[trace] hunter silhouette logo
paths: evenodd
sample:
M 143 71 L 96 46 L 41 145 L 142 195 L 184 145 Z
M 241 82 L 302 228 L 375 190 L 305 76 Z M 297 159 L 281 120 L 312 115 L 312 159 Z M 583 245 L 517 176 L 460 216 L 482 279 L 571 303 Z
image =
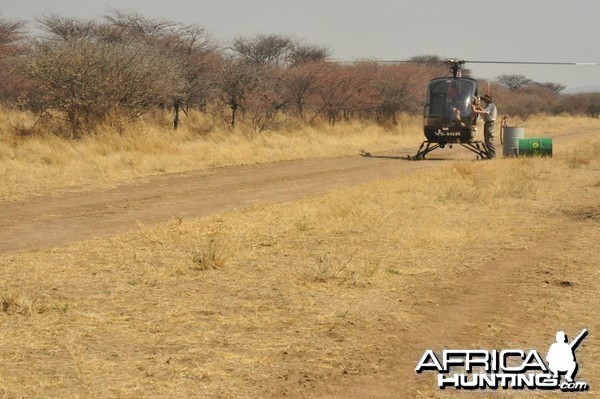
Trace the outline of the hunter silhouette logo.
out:
M 415 370 L 418 374 L 424 371 L 437 371 L 437 384 L 440 389 L 450 388 L 471 390 L 480 389 L 530 389 L 559 390 L 567 392 L 585 391 L 590 389 L 586 381 L 575 381 L 575 376 L 578 370 L 578 366 L 575 354 L 576 349 L 589 332 L 585 328 L 576 338 L 569 342 L 565 333 L 561 330 L 555 334 L 556 341 L 552 343 L 544 360 L 536 350 L 524 351 L 520 349 L 494 350 L 444 350 L 439 357 L 430 349 L 426 350 L 420 360 Z M 562 374 L 566 381 L 562 381 Z
M 567 338 L 563 330 L 556 333 L 556 341 L 550 348 L 546 357 L 548 363 L 548 367 L 552 373 L 554 378 L 559 378 L 560 373 L 566 373 L 566 378 L 567 382 L 572 383 L 578 367 L 574 352 L 579 344 L 587 334 L 587 330 L 585 328 L 574 341 L 567 343 Z

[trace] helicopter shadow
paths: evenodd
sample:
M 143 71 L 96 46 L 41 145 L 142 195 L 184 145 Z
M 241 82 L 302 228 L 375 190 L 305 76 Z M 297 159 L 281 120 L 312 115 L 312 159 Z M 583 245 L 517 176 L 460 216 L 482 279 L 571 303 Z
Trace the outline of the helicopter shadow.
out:
M 400 160 L 405 159 L 406 161 L 407 157 L 405 156 L 401 156 L 381 155 L 374 155 L 369 152 L 362 150 L 360 152 L 360 156 L 367 158 L 371 158 L 388 159 L 396 159 Z
M 415 160 L 409 155 L 400 156 L 384 155 L 375 155 L 363 150 L 360 151 L 360 156 L 364 157 L 365 158 L 388 159 L 402 160 L 407 161 L 411 161 Z M 447 161 L 450 160 L 445 158 L 431 157 L 427 157 L 426 161 L 427 160 L 434 161 Z

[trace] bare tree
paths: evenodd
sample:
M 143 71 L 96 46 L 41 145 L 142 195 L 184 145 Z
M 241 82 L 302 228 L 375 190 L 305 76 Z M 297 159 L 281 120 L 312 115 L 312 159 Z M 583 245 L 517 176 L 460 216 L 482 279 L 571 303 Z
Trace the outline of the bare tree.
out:
M 566 88 L 566 86 L 558 83 L 554 83 L 550 82 L 541 83 L 535 82 L 534 84 L 541 87 L 545 88 L 556 94 L 558 94 Z
M 163 19 L 157 19 L 149 18 L 135 11 L 125 11 L 113 9 L 103 18 L 108 21 L 110 25 L 120 28 L 125 32 L 132 37 L 138 37 L 147 40 L 150 38 L 158 38 L 175 29 L 177 24 L 171 21 Z
M 255 83 L 251 88 L 242 107 L 244 117 L 256 131 L 261 131 L 274 128 L 277 124 L 277 118 L 285 108 L 289 102 L 289 98 L 285 95 L 285 87 L 287 71 L 275 65 L 260 65 L 250 64 L 256 79 Z
M 223 59 L 222 68 L 215 83 L 219 90 L 219 97 L 223 104 L 230 109 L 229 124 L 233 129 L 236 125 L 238 114 L 243 106 L 248 94 L 257 83 L 254 73 L 248 62 L 242 59 L 230 57 Z
M 232 46 L 232 50 L 242 58 L 260 65 L 271 64 L 278 64 L 284 62 L 294 47 L 292 38 L 288 36 L 284 36 L 272 34 L 268 35 L 260 34 L 252 38 L 247 38 L 239 37 L 235 39 Z
M 220 58 L 217 47 L 203 28 L 193 25 L 188 25 L 180 27 L 162 41 L 163 47 L 168 53 L 169 58 L 178 64 L 182 72 L 185 84 L 180 96 L 173 96 L 174 115 L 173 126 L 177 130 L 181 109 L 187 114 L 187 109 L 192 108 L 205 109 L 215 92 L 214 80 Z
M 20 21 L 15 21 L 4 19 L 0 19 L 0 58 L 5 56 L 14 54 L 15 50 L 15 46 L 24 39 L 25 35 L 24 28 L 24 22 Z
M 111 26 L 121 30 L 125 36 L 137 38 L 164 54 L 169 63 L 180 69 L 185 83 L 182 91 L 177 90 L 173 92 L 172 102 L 174 113 L 173 126 L 176 130 L 180 121 L 180 111 L 186 112 L 190 107 L 204 109 L 214 92 L 213 82 L 217 64 L 220 57 L 219 49 L 205 29 L 196 25 L 185 25 L 162 19 L 151 19 L 135 12 L 112 10 L 105 18 Z
M 68 40 L 97 38 L 100 30 L 101 30 L 100 25 L 92 20 L 85 20 L 67 17 L 63 17 L 57 14 L 49 14 L 41 16 L 37 19 L 38 27 L 42 29 L 46 32 L 48 38 L 67 41 Z
M 252 98 L 248 95 L 249 104 L 254 104 L 251 111 L 248 106 L 245 111 L 252 112 L 252 119 L 270 120 L 288 104 L 293 104 L 299 116 L 303 118 L 307 98 L 315 92 L 314 87 L 317 76 L 323 68 L 323 64 L 329 55 L 329 51 L 326 47 L 309 44 L 290 36 L 271 34 L 269 35 L 260 35 L 250 38 L 238 38 L 233 41 L 232 49 L 236 57 L 247 62 L 255 67 L 256 74 L 260 77 L 259 84 L 254 88 Z M 263 106 L 257 107 L 257 101 L 260 97 L 266 102 Z
M 284 85 L 285 95 L 293 105 L 298 115 L 301 119 L 305 119 L 305 114 L 306 108 L 309 103 L 311 98 L 317 95 L 317 87 L 320 78 L 326 66 L 324 62 L 315 61 L 317 62 L 307 62 L 299 64 L 293 64 L 286 72 L 284 79 Z
M 284 66 L 299 65 L 304 63 L 325 61 L 329 57 L 330 53 L 329 49 L 323 46 L 305 43 L 301 40 L 291 36 L 272 34 L 266 35 L 260 34 L 250 38 L 239 37 L 234 40 L 231 49 L 236 55 L 254 63 L 262 65 L 280 65 Z
M 370 64 L 361 63 L 357 65 L 344 65 L 328 63 L 320 80 L 317 91 L 320 105 L 321 112 L 325 114 L 329 123 L 333 125 L 342 117 L 347 120 L 356 114 L 365 114 L 374 108 L 375 100 L 375 91 L 370 83 L 373 76 L 374 66 Z
M 428 55 L 421 55 L 410 57 L 408 61 L 421 63 L 430 64 L 434 64 L 443 63 L 444 59 L 440 56 L 431 54 L 426 54 Z
M 536 114 L 552 114 L 557 108 L 559 104 L 559 96 L 551 89 L 539 85 L 531 84 L 514 90 L 504 88 L 504 92 L 498 89 L 495 92 L 499 109 L 504 113 L 520 117 L 526 119 L 530 116 Z
M 299 40 L 294 40 L 290 51 L 286 58 L 287 63 L 291 66 L 298 66 L 306 64 L 316 64 L 325 62 L 331 55 L 330 51 L 328 47 L 305 43 Z
M 21 21 L 16 21 L 0 19 L 0 76 L 3 76 L 0 80 L 0 101 L 16 100 L 25 85 L 21 76 L 12 66 L 16 57 L 24 52 L 24 41 L 25 37 L 24 23 Z
M 413 86 L 415 79 L 414 73 L 419 68 L 409 67 L 405 65 L 388 65 L 384 66 L 380 66 L 373 80 L 373 86 L 377 94 L 377 101 L 375 107 L 376 118 L 379 122 L 390 121 L 395 124 L 397 114 L 402 111 L 409 112 L 414 112 L 419 109 L 422 102 L 420 98 L 415 98 L 414 93 Z M 422 87 L 425 87 L 425 82 L 422 82 Z
M 584 115 L 596 118 L 600 116 L 600 93 L 594 92 L 588 93 L 581 93 L 561 96 L 560 106 L 556 110 L 557 113 L 568 112 L 566 113 L 577 115 Z
M 501 83 L 505 86 L 510 90 L 516 90 L 524 86 L 525 86 L 530 84 L 534 82 L 529 78 L 524 75 L 516 74 L 508 75 L 510 74 L 504 74 L 497 77 L 496 80 Z
M 89 21 L 63 20 L 59 18 L 47 17 L 41 21 L 42 26 L 48 26 L 48 36 L 33 42 L 31 52 L 21 64 L 21 70 L 35 84 L 29 96 L 30 106 L 42 113 L 63 119 L 69 123 L 71 135 L 77 135 L 84 129 L 105 121 L 110 114 L 121 114 L 130 117 L 137 117 L 159 103 L 167 101 L 174 93 L 182 88 L 181 72 L 176 65 L 169 64 L 163 53 L 139 40 L 121 41 L 110 41 L 96 32 L 105 32 L 104 27 Z M 66 27 L 62 27 L 61 22 L 65 22 Z
M 440 71 L 436 76 L 442 76 L 449 73 L 449 69 L 447 65 L 447 61 L 451 58 L 434 55 L 430 54 L 428 55 L 424 55 L 414 56 L 408 59 L 408 63 L 420 64 Z M 468 77 L 472 75 L 471 70 L 463 65 L 461 69 L 461 76 Z

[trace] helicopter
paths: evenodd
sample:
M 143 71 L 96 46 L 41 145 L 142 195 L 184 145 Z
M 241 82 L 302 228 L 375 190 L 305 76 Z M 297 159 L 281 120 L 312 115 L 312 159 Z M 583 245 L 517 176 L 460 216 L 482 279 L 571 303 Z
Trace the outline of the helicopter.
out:
M 488 148 L 483 141 L 474 140 L 477 132 L 476 123 L 479 115 L 474 113 L 472 107 L 478 103 L 478 93 L 477 80 L 470 78 L 462 78 L 461 73 L 461 68 L 467 61 L 450 59 L 445 62 L 450 66 L 451 76 L 434 78 L 430 82 L 428 86 L 424 110 L 424 134 L 427 140 L 423 141 L 416 155 L 408 158 L 414 160 L 425 159 L 426 155 L 438 148 L 450 147 L 454 144 L 458 144 L 477 154 L 478 158 L 491 158 Z
M 479 98 L 477 80 L 462 76 L 462 66 L 466 63 L 512 64 L 547 65 L 600 65 L 595 63 L 535 62 L 485 61 L 469 61 L 457 59 L 449 59 L 444 62 L 450 67 L 450 76 L 433 78 L 428 85 L 424 110 L 424 133 L 426 140 L 422 142 L 416 155 L 408 156 L 408 160 L 423 160 L 431 152 L 439 148 L 452 147 L 453 143 L 460 145 L 475 153 L 478 159 L 491 159 L 492 155 L 484 141 L 476 140 L 478 115 L 473 110 L 473 106 L 478 106 Z

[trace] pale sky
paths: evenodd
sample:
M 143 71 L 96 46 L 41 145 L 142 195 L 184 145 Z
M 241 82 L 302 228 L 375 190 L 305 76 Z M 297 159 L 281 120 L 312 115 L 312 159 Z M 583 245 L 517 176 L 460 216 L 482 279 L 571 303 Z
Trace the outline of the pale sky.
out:
M 111 9 L 133 10 L 152 18 L 163 18 L 179 22 L 196 24 L 206 28 L 219 42 L 226 43 L 238 36 L 252 36 L 259 33 L 273 33 L 290 35 L 330 48 L 334 58 L 344 60 L 371 58 L 386 60 L 402 60 L 413 56 L 429 54 L 468 60 L 499 61 L 582 62 L 600 63 L 600 0 L 504 0 L 500 1 L 446 0 L 302 0 L 295 1 L 277 0 L 131 0 L 127 1 L 105 0 L 1 0 L 0 17 L 33 21 L 39 16 L 50 13 L 72 17 L 99 18 Z M 600 66 L 521 66 L 467 64 L 478 79 L 492 79 L 501 74 L 522 74 L 536 81 L 559 83 L 569 87 L 600 86 Z

